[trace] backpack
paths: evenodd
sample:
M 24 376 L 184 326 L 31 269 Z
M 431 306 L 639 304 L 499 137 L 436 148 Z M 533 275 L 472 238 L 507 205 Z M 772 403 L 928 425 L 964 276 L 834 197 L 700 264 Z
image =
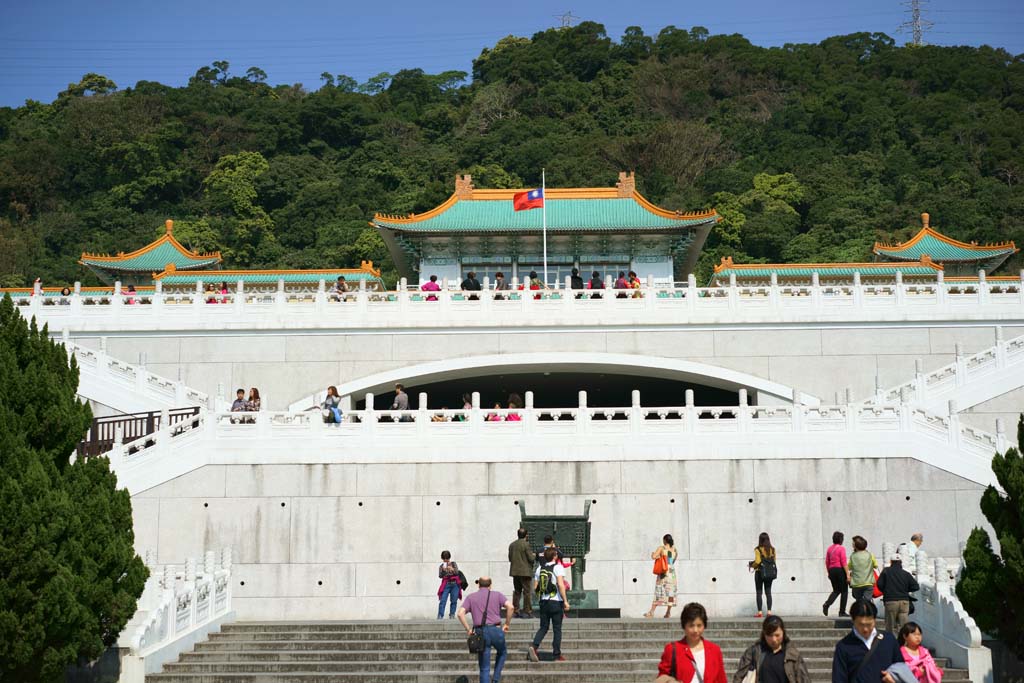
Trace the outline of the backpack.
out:
M 762 555 L 761 562 L 759 566 L 759 569 L 764 580 L 773 580 L 777 578 L 778 574 L 776 559 L 774 552 L 771 557 Z
M 549 599 L 558 595 L 557 578 L 554 573 L 554 569 L 557 564 L 557 560 L 556 563 L 542 566 L 539 571 L 537 593 L 539 598 L 544 599 Z

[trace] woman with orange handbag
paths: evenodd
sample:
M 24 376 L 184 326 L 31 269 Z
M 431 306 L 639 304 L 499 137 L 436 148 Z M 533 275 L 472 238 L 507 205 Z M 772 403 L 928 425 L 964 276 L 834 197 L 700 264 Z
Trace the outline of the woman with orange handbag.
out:
M 649 611 L 642 616 L 648 618 L 652 617 L 656 608 L 663 605 L 667 607 L 664 617 L 669 618 L 676 599 L 677 587 L 677 578 L 674 564 L 678 553 L 674 546 L 674 540 L 670 534 L 666 534 L 663 538 L 663 544 L 650 554 L 654 562 L 653 572 L 656 576 L 655 596 Z

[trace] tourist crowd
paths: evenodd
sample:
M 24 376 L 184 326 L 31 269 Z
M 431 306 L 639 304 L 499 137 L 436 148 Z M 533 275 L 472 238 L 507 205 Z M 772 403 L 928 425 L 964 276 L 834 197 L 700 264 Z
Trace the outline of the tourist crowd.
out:
M 902 545 L 888 567 L 877 573 L 878 562 L 862 536 L 854 536 L 852 552 L 847 556 L 843 533 L 836 531 L 826 552 L 825 568 L 833 590 L 822 608 L 826 617 L 831 604 L 840 598 L 840 615 L 852 619 L 852 630 L 835 645 L 832 662 L 832 683 L 941 683 L 943 673 L 922 643 L 923 629 L 909 618 L 918 584 L 902 566 L 903 557 L 913 558 L 923 542 L 922 534 L 914 534 L 910 543 Z M 526 529 L 521 528 L 508 548 L 509 574 L 513 581 L 512 599 L 494 589 L 490 576 L 477 579 L 478 590 L 461 599 L 469 584 L 448 550 L 441 552 L 438 618 L 458 618 L 471 640 L 476 638 L 480 683 L 498 683 L 509 654 L 505 636 L 514 618 L 533 618 L 536 604 L 540 623 L 525 653 L 530 661 L 566 662 L 561 649 L 563 618 L 571 610 L 568 572 L 574 561 L 565 557 L 552 536 L 545 537 L 541 552 L 535 554 Z M 772 614 L 771 586 L 778 574 L 777 553 L 767 532 L 760 534 L 747 568 L 754 574 L 756 617 L 763 618 L 762 605 L 767 609 L 759 640 L 745 649 L 730 683 L 811 683 L 808 667 L 797 646 L 787 634 L 783 618 Z M 729 683 L 721 648 L 703 637 L 709 621 L 705 607 L 693 601 L 683 606 L 680 615 L 683 638 L 665 645 L 654 682 Z M 655 577 L 655 599 L 644 617 L 652 617 L 659 606 L 667 607 L 663 617 L 669 618 L 678 593 L 677 561 L 678 553 L 673 537 L 667 533 L 651 555 Z M 881 597 L 885 611 L 885 631 L 876 630 L 878 609 L 873 599 Z M 550 630 L 553 634 L 551 653 L 539 650 Z M 853 588 L 853 602 L 847 614 L 847 589 Z M 492 672 L 491 649 L 497 655 Z

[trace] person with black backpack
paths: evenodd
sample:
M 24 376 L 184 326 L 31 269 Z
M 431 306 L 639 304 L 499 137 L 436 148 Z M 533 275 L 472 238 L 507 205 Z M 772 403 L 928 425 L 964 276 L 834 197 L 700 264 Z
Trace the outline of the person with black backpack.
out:
M 558 550 L 549 546 L 544 553 L 544 563 L 535 570 L 534 581 L 534 591 L 539 600 L 540 627 L 536 633 L 528 650 L 528 659 L 533 662 L 541 661 L 537 650 L 547 633 L 550 624 L 554 630 L 552 657 L 553 661 L 566 661 L 561 652 L 561 635 L 564 613 L 571 609 L 566 593 L 565 580 L 565 570 L 560 561 Z
M 758 544 L 754 551 L 754 560 L 748 563 L 748 567 L 754 574 L 757 611 L 755 616 L 759 618 L 763 616 L 762 609 L 762 590 L 767 600 L 767 614 L 771 616 L 772 602 L 771 586 L 778 574 L 776 559 L 776 549 L 772 546 L 768 532 L 762 532 L 759 536 Z

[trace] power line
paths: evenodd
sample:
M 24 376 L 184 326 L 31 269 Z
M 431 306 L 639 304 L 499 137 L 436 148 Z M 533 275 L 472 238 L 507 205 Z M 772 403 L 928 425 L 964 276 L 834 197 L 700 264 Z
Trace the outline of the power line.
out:
M 910 32 L 912 35 L 912 43 L 915 47 L 924 45 L 924 33 L 934 27 L 934 23 L 928 20 L 922 18 L 922 14 L 921 9 L 922 5 L 928 4 L 929 0 L 906 0 L 900 4 L 908 8 L 906 13 L 910 14 L 910 19 L 899 26 L 897 30 L 901 33 Z

